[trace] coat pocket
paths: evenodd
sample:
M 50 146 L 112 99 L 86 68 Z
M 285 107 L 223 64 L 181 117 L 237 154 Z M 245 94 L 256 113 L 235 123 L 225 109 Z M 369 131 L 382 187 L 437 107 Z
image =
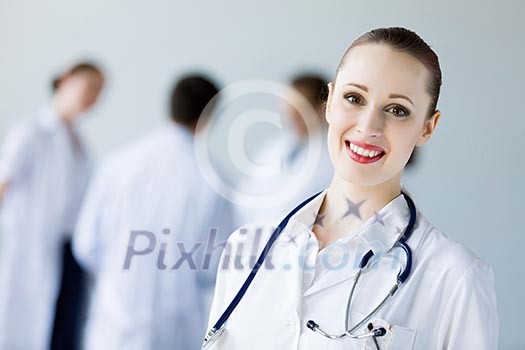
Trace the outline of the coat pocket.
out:
M 363 350 L 407 350 L 414 349 L 414 346 L 416 334 L 416 330 L 388 323 L 384 320 L 379 318 L 372 318 L 367 324 L 367 326 L 362 327 L 361 333 L 369 332 L 369 328 L 383 327 L 386 331 L 386 335 L 379 337 L 368 337 L 364 342 Z
M 416 336 L 416 330 L 392 324 L 380 318 L 373 317 L 363 326 L 359 329 L 353 332 L 354 335 L 360 335 L 370 332 L 370 324 L 372 328 L 383 327 L 386 331 L 385 335 L 378 337 L 367 337 L 363 339 L 356 339 L 348 337 L 349 336 L 339 339 L 331 340 L 328 349 L 333 350 L 409 350 L 414 349 L 414 347 Z

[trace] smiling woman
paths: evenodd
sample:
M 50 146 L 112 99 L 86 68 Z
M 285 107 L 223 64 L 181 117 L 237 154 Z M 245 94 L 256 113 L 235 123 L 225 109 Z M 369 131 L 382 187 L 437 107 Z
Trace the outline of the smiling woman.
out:
M 388 37 L 384 33 L 364 36 L 375 40 L 364 43 L 359 39 L 345 55 L 338 69 L 335 82 L 329 84 L 330 91 L 326 117 L 329 124 L 329 148 L 333 163 L 339 174 L 346 181 L 358 182 L 363 186 L 371 186 L 377 184 L 388 185 L 391 191 L 398 193 L 403 170 L 414 148 L 424 145 L 433 133 L 440 117 L 440 112 L 436 110 L 441 74 L 439 68 L 433 72 L 417 57 L 411 52 L 422 54 L 421 44 L 413 40 L 410 46 L 406 44 L 402 47 L 396 43 L 384 42 Z M 437 57 L 429 47 L 425 57 L 432 56 L 437 63 Z M 407 39 L 398 34 L 390 39 L 407 42 Z M 381 151 L 375 157 L 368 159 L 371 151 Z M 366 168 L 355 163 L 370 164 Z M 352 158 L 355 162 L 348 162 L 348 155 Z M 436 64 L 427 64 L 432 68 Z
M 248 225 L 232 234 L 223 261 L 233 255 L 245 267 L 250 258 L 245 252 L 259 251 L 259 261 L 249 273 L 229 267 L 219 270 L 207 339 L 217 340 L 215 349 L 422 349 L 497 349 L 498 321 L 492 268 L 459 243 L 453 241 L 431 224 L 416 207 L 407 190 L 401 187 L 402 174 L 413 150 L 426 144 L 435 131 L 441 114 L 437 107 L 441 81 L 441 72 L 437 55 L 416 33 L 404 28 L 380 28 L 365 34 L 356 40 L 346 52 L 329 87 L 326 115 L 328 125 L 328 146 L 335 173 L 329 188 L 303 202 L 283 220 L 276 230 L 262 229 L 259 223 Z M 262 264 L 271 255 L 273 268 L 268 268 Z M 268 242 L 264 248 L 256 248 L 259 242 Z

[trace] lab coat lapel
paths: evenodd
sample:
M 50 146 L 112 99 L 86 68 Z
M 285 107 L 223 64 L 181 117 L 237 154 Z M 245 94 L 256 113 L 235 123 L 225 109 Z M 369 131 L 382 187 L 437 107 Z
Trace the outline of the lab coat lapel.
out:
M 294 307 L 299 314 L 301 305 L 299 301 L 302 300 L 303 269 L 300 263 L 303 257 L 303 247 L 307 245 L 308 233 L 304 231 L 298 223 L 291 221 L 276 241 L 272 250 L 271 261 L 275 269 L 282 269 L 287 276 L 282 283 L 281 290 L 286 290 L 286 295 L 293 295 L 292 300 L 297 301 Z
M 305 297 L 313 294 L 330 287 L 343 282 L 354 277 L 358 270 L 357 268 L 357 264 L 350 260 L 340 269 L 335 269 L 327 274 L 321 278 L 308 288 L 304 292 L 303 296 Z

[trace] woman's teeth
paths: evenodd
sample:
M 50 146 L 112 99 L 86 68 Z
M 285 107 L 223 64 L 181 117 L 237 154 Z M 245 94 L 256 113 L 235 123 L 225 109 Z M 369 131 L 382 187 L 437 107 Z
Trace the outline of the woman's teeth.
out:
M 377 156 L 383 152 L 379 151 L 376 151 L 366 150 L 358 146 L 351 143 L 350 144 L 350 148 L 353 152 L 358 154 L 362 156 L 369 157 L 371 158 Z

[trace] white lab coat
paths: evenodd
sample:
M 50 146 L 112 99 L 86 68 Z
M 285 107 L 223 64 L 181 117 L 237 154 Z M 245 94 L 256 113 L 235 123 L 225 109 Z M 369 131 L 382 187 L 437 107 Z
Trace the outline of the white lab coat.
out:
M 171 270 L 181 256 L 178 244 L 183 244 L 186 252 L 190 251 L 194 244 L 205 243 L 211 227 L 219 228 L 218 236 L 213 244 L 224 243 L 233 226 L 231 222 L 232 216 L 229 204 L 215 193 L 204 180 L 196 164 L 193 148 L 193 135 L 180 126 L 171 123 L 151 134 L 113 159 L 113 172 L 108 164 L 90 191 L 75 236 L 75 253 L 86 266 L 90 266 L 96 278 L 83 342 L 85 349 L 160 349 L 194 349 L 200 346 L 200 336 L 205 328 L 220 250 L 216 249 L 214 263 L 205 271 L 201 271 L 204 246 L 200 246 L 193 258 L 199 270 L 192 270 L 187 260 L 175 270 Z M 126 254 L 129 245 L 134 245 L 130 239 L 132 230 L 148 231 L 155 236 L 154 241 L 142 236 L 134 244 L 136 250 L 143 250 L 153 242 L 153 250 L 150 254 L 133 257 L 128 270 L 124 269 Z M 88 236 L 95 221 L 95 238 Z M 104 200 L 102 195 L 104 191 L 111 201 Z M 163 233 L 163 229 L 169 229 L 169 234 Z
M 258 178 L 247 175 L 242 177 L 236 189 L 242 193 L 255 194 L 280 194 L 279 198 L 269 207 L 253 208 L 240 204 L 235 207 L 236 227 L 256 221 L 277 220 L 285 215 L 299 203 L 313 194 L 317 193 L 328 187 L 333 177 L 334 171 L 327 147 L 326 129 L 314 135 L 311 146 L 307 140 L 301 140 L 295 133 L 287 133 L 276 139 L 268 142 L 260 147 L 253 158 L 254 163 L 268 164 L 282 158 L 282 167 L 279 174 L 265 178 Z M 319 159 L 314 172 L 311 177 L 304 182 L 298 192 L 294 194 L 287 194 L 284 189 L 299 178 L 304 172 L 304 167 L 308 157 L 309 147 L 321 146 Z
M 326 191 L 296 213 L 273 246 L 271 253 L 272 268 L 263 267 L 255 277 L 252 284 L 226 324 L 226 330 L 213 349 L 218 350 L 257 349 L 376 349 L 372 339 L 364 340 L 349 339 L 329 340 L 305 327 L 307 320 L 313 320 L 331 334 L 344 332 L 344 321 L 347 299 L 359 261 L 370 248 L 378 255 L 386 253 L 362 275 L 356 290 L 352 310 L 352 324 L 356 324 L 375 307 L 393 285 L 399 267 L 394 250 L 386 254 L 408 222 L 409 213 L 405 198 L 398 196 L 380 211 L 384 225 L 373 217 L 364 223 L 355 235 L 341 239 L 324 248 L 318 253 L 318 242 L 311 229 L 315 217 Z M 386 336 L 377 338 L 381 350 L 400 349 L 496 350 L 498 337 L 498 319 L 492 269 L 462 245 L 449 239 L 430 224 L 419 211 L 415 229 L 408 243 L 413 252 L 414 260 L 411 276 L 393 298 L 369 321 L 375 326 L 383 326 L 387 331 Z M 262 233 L 257 234 L 258 224 L 251 224 L 232 234 L 229 240 L 232 257 L 243 256 L 236 262 L 229 260 L 226 248 L 221 259 L 209 326 L 213 326 L 239 289 L 249 272 L 248 268 L 240 269 L 239 264 L 246 266 L 250 256 L 258 257 L 273 228 L 266 224 Z M 354 333 L 363 333 L 367 331 L 365 326 Z M 300 268 L 300 261 L 305 262 L 305 268 Z
M 8 187 L 0 209 L 1 230 L 0 275 L 0 349 L 46 349 L 49 345 L 54 316 L 54 310 L 60 281 L 62 246 L 67 234 L 72 232 L 88 179 L 89 163 L 83 147 L 78 135 L 74 138 L 52 108 L 48 107 L 41 110 L 36 120 L 21 122 L 8 131 L 2 149 L 0 159 L 0 182 L 8 182 Z
M 126 185 L 125 179 L 135 166 L 140 153 L 143 142 L 138 142 L 134 144 L 125 145 L 105 159 L 95 172 L 85 196 L 74 234 L 72 247 L 75 258 L 88 273 L 92 277 L 97 274 L 103 259 L 102 253 L 107 253 L 107 247 L 115 246 L 112 240 L 118 236 L 112 233 L 117 230 L 120 212 L 119 208 Z

